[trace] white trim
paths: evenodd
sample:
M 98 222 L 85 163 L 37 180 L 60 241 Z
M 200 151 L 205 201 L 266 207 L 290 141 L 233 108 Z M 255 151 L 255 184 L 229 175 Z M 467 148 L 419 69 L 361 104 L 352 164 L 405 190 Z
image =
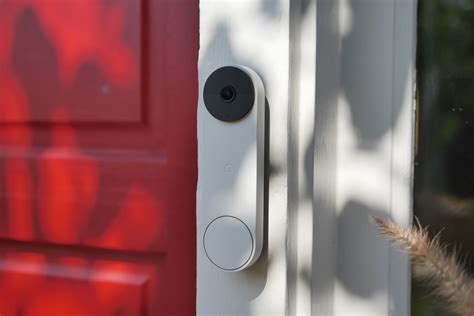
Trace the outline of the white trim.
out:
M 399 105 L 401 109 L 398 118 L 392 114 L 392 178 L 391 207 L 390 216 L 395 222 L 404 227 L 408 226 L 412 223 L 413 203 L 413 183 L 415 136 L 416 74 L 416 17 L 417 11 L 416 0 L 396 0 L 394 6 L 394 37 L 393 82 L 392 109 Z M 389 304 L 389 315 L 410 315 L 411 282 L 410 277 L 410 262 L 408 256 L 401 255 L 399 251 L 391 249 L 390 255 Z
M 416 0 L 341 0 L 337 2 L 326 0 L 318 0 L 318 31 L 316 121 L 315 130 L 314 216 L 313 281 L 313 315 L 408 315 L 410 290 L 409 265 L 408 258 L 390 249 L 367 219 L 369 214 L 388 217 L 405 226 L 411 222 L 412 206 L 412 188 L 414 107 L 416 8 Z
M 314 315 L 325 315 L 330 316 L 334 314 L 334 290 L 336 277 L 337 259 L 337 248 L 336 239 L 337 233 L 336 198 L 337 120 L 337 115 L 340 75 L 340 53 L 339 0 L 317 0 L 317 47 L 316 92 L 314 140 L 313 204 L 314 208 L 313 227 L 314 231 L 313 237 L 312 313 Z
M 313 233 L 313 165 L 315 113 L 316 78 L 316 0 L 292 0 L 290 10 L 290 98 L 288 131 L 289 137 L 288 149 L 289 153 L 288 168 L 288 255 L 288 315 L 311 315 L 311 277 L 313 273 L 312 259 Z
M 266 241 L 261 259 L 251 269 L 232 274 L 214 270 L 203 264 L 202 254 L 198 246 L 197 314 L 202 315 L 322 315 L 326 316 L 375 315 L 408 315 L 410 290 L 409 263 L 407 258 L 391 250 L 368 221 L 368 214 L 390 217 L 403 226 L 411 223 L 412 193 L 416 11 L 416 0 L 200 0 L 200 29 L 201 43 L 199 73 L 200 90 L 210 71 L 225 64 L 243 64 L 255 69 L 263 79 L 269 104 L 269 160 Z M 200 97 L 198 116 L 198 142 L 204 141 L 200 136 L 203 105 Z
M 227 64 L 237 64 L 247 66 L 255 70 L 263 80 L 269 105 L 269 146 L 267 154 L 269 158 L 267 177 L 268 192 L 266 196 L 267 202 L 266 226 L 263 252 L 258 262 L 248 269 L 233 273 L 223 272 L 208 264 L 199 242 L 203 236 L 197 235 L 197 314 L 206 316 L 217 315 L 221 316 L 234 315 L 285 315 L 287 307 L 287 284 L 286 280 L 287 264 L 286 244 L 287 238 L 287 174 L 288 158 L 287 145 L 289 62 L 289 0 L 270 1 L 240 0 L 200 0 L 200 44 L 199 67 L 200 96 L 198 110 L 198 143 L 207 141 L 202 136 L 204 107 L 201 93 L 204 82 L 212 70 Z M 202 213 L 198 207 L 197 212 L 197 226 L 201 225 Z M 198 154 L 199 166 L 203 163 L 201 149 L 199 145 Z M 202 183 L 198 183 L 198 201 L 200 197 L 199 187 Z

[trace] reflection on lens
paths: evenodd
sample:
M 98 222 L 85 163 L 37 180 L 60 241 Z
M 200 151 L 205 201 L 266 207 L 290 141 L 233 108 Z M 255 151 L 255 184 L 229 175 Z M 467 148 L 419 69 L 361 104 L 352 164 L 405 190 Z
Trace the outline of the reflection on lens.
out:
M 234 100 L 236 96 L 236 92 L 233 86 L 226 86 L 221 90 L 220 95 L 223 100 L 228 103 L 233 101 Z

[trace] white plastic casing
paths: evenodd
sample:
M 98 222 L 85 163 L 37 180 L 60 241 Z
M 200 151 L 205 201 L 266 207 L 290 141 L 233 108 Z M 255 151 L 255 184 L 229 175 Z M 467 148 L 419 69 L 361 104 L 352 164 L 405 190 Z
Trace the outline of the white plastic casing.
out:
M 256 262 L 261 253 L 263 244 L 263 228 L 264 188 L 265 96 L 264 85 L 257 73 L 247 67 L 239 66 L 234 66 L 244 71 L 252 79 L 255 92 L 254 105 L 248 114 L 240 120 L 232 122 L 224 122 L 213 117 L 206 109 L 203 102 L 200 102 L 201 109 L 199 141 L 199 173 L 198 206 L 200 213 L 198 225 L 199 234 L 208 262 L 225 271 L 240 271 Z

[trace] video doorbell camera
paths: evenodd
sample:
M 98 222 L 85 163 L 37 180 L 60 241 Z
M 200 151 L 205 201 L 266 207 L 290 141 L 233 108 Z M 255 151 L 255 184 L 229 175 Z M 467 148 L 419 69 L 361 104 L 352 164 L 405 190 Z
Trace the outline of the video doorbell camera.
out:
M 218 268 L 227 271 L 241 271 L 256 262 L 262 250 L 263 242 L 263 214 L 264 200 L 265 94 L 263 82 L 256 72 L 244 66 L 226 66 L 213 71 L 205 82 L 202 94 L 205 110 L 200 123 L 201 132 L 199 142 L 200 149 L 199 192 L 198 200 L 200 213 L 198 228 L 200 232 L 202 246 L 209 261 Z

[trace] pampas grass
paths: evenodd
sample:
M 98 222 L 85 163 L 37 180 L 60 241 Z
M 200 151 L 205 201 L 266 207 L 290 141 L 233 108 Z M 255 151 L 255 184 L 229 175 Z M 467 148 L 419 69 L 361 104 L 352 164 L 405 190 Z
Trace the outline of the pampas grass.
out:
M 445 300 L 450 310 L 455 313 L 462 316 L 474 316 L 474 280 L 466 274 L 458 261 L 456 252 L 450 254 L 445 246 L 441 244 L 438 233 L 433 239 L 429 238 L 427 230 L 423 228 L 419 222 L 411 228 L 404 229 L 399 227 L 393 223 L 376 217 L 370 217 L 378 227 L 381 234 L 391 241 L 395 245 L 402 248 L 406 252 L 411 255 L 413 273 L 415 278 L 429 281 L 433 287 L 434 293 Z

